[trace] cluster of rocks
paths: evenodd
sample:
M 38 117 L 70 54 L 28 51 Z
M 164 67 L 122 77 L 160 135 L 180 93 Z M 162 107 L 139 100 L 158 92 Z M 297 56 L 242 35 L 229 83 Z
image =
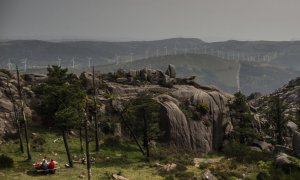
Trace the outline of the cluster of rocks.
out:
M 165 73 L 159 70 L 154 70 L 145 68 L 140 70 L 131 70 L 127 72 L 120 70 L 116 73 L 122 77 L 117 77 L 116 80 L 117 83 L 131 84 L 135 84 L 141 82 L 149 82 L 152 84 L 158 84 L 162 86 L 171 88 L 175 83 L 176 85 L 176 71 L 175 66 L 170 64 L 167 69 Z

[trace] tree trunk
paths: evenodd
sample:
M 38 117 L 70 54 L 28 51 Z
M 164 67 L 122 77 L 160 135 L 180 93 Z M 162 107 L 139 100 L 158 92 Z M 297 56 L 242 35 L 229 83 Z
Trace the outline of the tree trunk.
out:
M 82 134 L 82 129 L 80 126 L 79 130 L 80 144 L 80 150 L 82 154 L 83 152 L 83 147 Z
M 143 109 L 143 113 L 144 127 L 144 139 L 143 137 L 144 141 L 144 146 L 146 150 L 146 156 L 149 157 L 150 157 L 149 148 L 148 128 L 148 123 L 145 112 L 145 109 Z
M 17 120 L 16 124 L 17 122 L 17 131 L 19 138 L 20 151 L 23 153 L 24 153 L 23 138 L 22 137 L 21 130 L 21 126 L 19 121 Z
M 85 123 L 85 135 L 86 151 L 86 160 L 87 164 L 88 180 L 92 179 L 91 178 L 91 168 L 90 157 L 89 142 L 88 127 L 88 119 L 86 116 L 85 120 L 86 118 Z
M 24 125 L 25 137 L 27 149 L 27 152 L 28 160 L 31 160 L 32 159 L 30 149 L 30 145 L 28 135 L 27 125 L 27 121 L 25 115 L 24 110 L 22 110 L 23 112 Z
M 145 154 L 145 153 L 142 147 L 138 141 L 135 135 L 130 127 L 130 125 L 129 127 L 125 120 L 123 116 L 123 114 L 121 114 L 121 119 L 125 126 L 129 131 L 131 135 L 134 139 L 135 143 L 138 145 L 139 149 L 144 156 Z
M 71 157 L 68 144 L 65 130 L 62 130 L 62 133 L 64 144 L 66 151 L 69 164 L 70 167 L 73 167 L 73 163 Z
M 31 160 L 32 159 L 30 151 L 30 145 L 28 136 L 27 123 L 26 116 L 24 110 L 24 105 L 22 97 L 21 87 L 20 84 L 20 80 L 18 66 L 16 66 L 17 71 L 17 75 L 18 91 L 19 97 L 21 105 L 21 111 L 23 118 L 24 127 L 25 133 L 26 144 L 27 148 L 27 152 L 28 160 Z
M 96 145 L 95 147 L 97 152 L 100 150 L 99 139 L 99 133 L 97 113 L 96 95 L 95 81 L 95 77 L 94 66 L 93 67 L 93 80 L 92 78 L 93 82 L 92 80 L 93 90 L 93 96 L 94 110 L 93 110 L 95 130 L 95 144 L 96 142 L 95 146 Z

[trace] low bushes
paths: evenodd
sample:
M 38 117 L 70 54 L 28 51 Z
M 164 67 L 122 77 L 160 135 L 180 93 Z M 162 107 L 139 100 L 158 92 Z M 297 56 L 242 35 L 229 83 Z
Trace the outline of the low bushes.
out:
M 13 167 L 13 163 L 14 163 L 13 159 L 8 156 L 7 156 L 3 154 L 1 155 L 0 156 L 0 168 L 8 168 Z
M 232 158 L 233 158 L 238 161 L 243 162 L 254 163 L 254 162 L 271 160 L 273 157 L 272 153 L 265 151 L 260 151 L 262 152 L 250 150 L 250 147 L 247 146 L 242 144 L 236 143 L 231 143 L 223 147 L 223 151 L 226 156 Z

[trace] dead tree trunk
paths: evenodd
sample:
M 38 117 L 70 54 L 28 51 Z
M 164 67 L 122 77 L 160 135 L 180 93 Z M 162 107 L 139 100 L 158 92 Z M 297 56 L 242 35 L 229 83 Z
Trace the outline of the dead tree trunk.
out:
M 23 119 L 23 123 L 24 127 L 25 135 L 27 150 L 28 161 L 32 159 L 30 149 L 30 145 L 28 136 L 27 123 L 26 116 L 24 110 L 24 105 L 22 97 L 21 87 L 20 84 L 20 80 L 18 66 L 16 66 L 17 72 L 17 76 L 18 88 L 18 92 L 21 105 L 21 111 Z
M 82 154 L 83 152 L 83 147 L 82 134 L 82 127 L 80 127 L 79 130 L 80 146 L 80 150 Z
M 121 118 L 121 119 L 126 128 L 128 129 L 136 144 L 138 145 L 139 149 L 144 156 L 145 154 L 144 150 L 138 141 L 137 137 L 135 135 L 130 127 L 126 122 L 124 118 L 122 113 L 120 114 Z
M 97 111 L 96 96 L 95 80 L 95 76 L 94 67 L 93 65 L 93 77 L 92 81 L 93 89 L 93 101 L 94 105 L 93 112 L 94 119 L 95 131 L 95 139 L 96 143 L 95 145 L 97 146 L 95 146 L 97 153 L 100 149 L 99 140 L 99 131 L 98 124 Z
M 91 168 L 90 157 L 89 142 L 88 126 L 88 119 L 89 118 L 85 117 L 85 136 L 86 152 L 86 160 L 87 164 L 88 180 L 92 179 L 91 178 Z
M 144 108 L 143 111 L 143 116 L 144 124 L 144 128 L 143 133 L 144 131 L 144 138 L 143 136 L 144 144 L 143 142 L 144 147 L 146 150 L 146 156 L 148 157 L 150 156 L 149 149 L 148 130 L 148 121 L 146 117 L 145 110 Z
M 66 151 L 69 164 L 70 167 L 73 167 L 73 163 L 71 158 L 71 154 L 70 153 L 67 139 L 66 134 L 65 128 L 64 130 L 63 128 L 62 133 L 64 144 Z

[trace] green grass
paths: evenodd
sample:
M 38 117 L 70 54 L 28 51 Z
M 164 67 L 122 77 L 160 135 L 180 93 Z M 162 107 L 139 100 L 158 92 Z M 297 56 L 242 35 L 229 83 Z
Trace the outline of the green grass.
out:
M 90 143 L 91 155 L 96 160 L 92 165 L 92 173 L 93 179 L 108 179 L 113 174 L 119 174 L 132 180 L 140 180 L 144 179 L 155 180 L 162 180 L 169 176 L 175 177 L 175 179 L 182 179 L 194 175 L 199 179 L 205 170 L 210 169 L 213 174 L 221 179 L 240 178 L 244 175 L 249 179 L 255 179 L 260 170 L 257 163 L 249 162 L 240 162 L 226 157 L 218 163 L 206 164 L 201 164 L 199 168 L 195 167 L 193 163 L 193 158 L 213 158 L 224 157 L 223 153 L 214 153 L 202 156 L 194 153 L 167 147 L 159 145 L 150 151 L 152 156 L 150 160 L 146 160 L 139 151 L 136 145 L 128 140 L 123 140 L 119 145 L 111 147 L 102 145 L 99 153 L 94 152 L 95 147 L 93 142 Z M 14 168 L 0 169 L 0 179 L 20 179 L 25 180 L 38 179 L 57 179 L 61 180 L 68 179 L 79 179 L 80 174 L 86 175 L 86 165 L 75 163 L 73 168 L 65 168 L 64 166 L 67 162 L 65 150 L 61 136 L 59 133 L 41 129 L 32 130 L 46 140 L 43 150 L 38 152 L 32 151 L 33 158 L 31 162 L 26 161 L 26 153 L 22 154 L 19 150 L 18 140 L 11 140 L 0 145 L 0 154 L 8 155 L 14 159 Z M 56 174 L 49 175 L 35 174 L 32 164 L 41 160 L 45 155 L 50 159 L 52 158 L 58 162 L 59 169 Z M 68 140 L 72 157 L 76 156 L 75 160 L 85 156 L 80 153 L 79 140 L 78 136 L 70 136 Z M 179 170 L 169 173 L 162 173 L 159 168 L 152 166 L 157 162 L 161 164 L 174 163 L 186 167 L 185 170 Z M 53 142 L 58 139 L 56 143 Z M 30 140 L 32 141 L 32 136 Z
M 32 156 L 33 158 L 31 162 L 26 161 L 26 153 L 23 154 L 18 150 L 19 146 L 17 140 L 11 140 L 4 144 L 0 145 L 0 154 L 6 154 L 14 159 L 14 168 L 0 169 L 0 179 L 75 179 L 82 174 L 86 174 L 86 166 L 78 163 L 76 163 L 74 168 L 65 168 L 64 166 L 67 162 L 64 146 L 60 134 L 52 133 L 47 133 L 36 130 L 38 134 L 43 136 L 46 140 L 43 152 L 36 152 L 32 151 Z M 155 168 L 150 168 L 148 164 L 142 161 L 142 155 L 134 145 L 130 144 L 119 147 L 112 148 L 104 147 L 97 153 L 93 151 L 95 149 L 92 141 L 90 149 L 91 148 L 92 157 L 96 158 L 96 162 L 92 165 L 92 171 L 93 179 L 107 179 L 107 174 L 116 174 L 120 172 L 122 175 L 131 179 L 163 179 L 163 177 L 159 176 Z M 59 169 L 55 175 L 38 175 L 34 173 L 32 164 L 41 160 L 46 155 L 48 159 L 52 158 L 58 162 Z M 72 156 L 83 157 L 84 155 L 80 153 L 79 139 L 71 136 L 69 139 L 69 145 Z M 56 138 L 60 140 L 55 143 L 53 142 Z

